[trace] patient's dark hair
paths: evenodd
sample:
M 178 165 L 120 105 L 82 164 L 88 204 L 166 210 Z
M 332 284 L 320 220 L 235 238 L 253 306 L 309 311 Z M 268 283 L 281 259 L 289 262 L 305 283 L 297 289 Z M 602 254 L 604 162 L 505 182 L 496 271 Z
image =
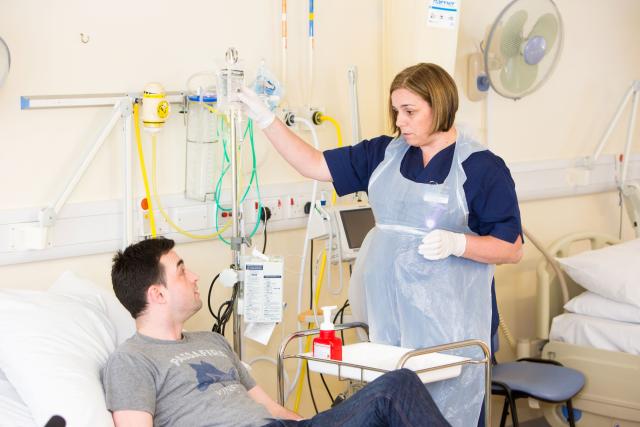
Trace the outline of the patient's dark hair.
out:
M 141 241 L 128 247 L 123 251 L 118 251 L 114 257 L 111 273 L 113 288 L 116 296 L 126 309 L 136 318 L 143 313 L 147 306 L 146 292 L 152 284 L 166 284 L 164 267 L 160 263 L 160 258 L 174 247 L 174 241 L 166 238 L 155 238 Z

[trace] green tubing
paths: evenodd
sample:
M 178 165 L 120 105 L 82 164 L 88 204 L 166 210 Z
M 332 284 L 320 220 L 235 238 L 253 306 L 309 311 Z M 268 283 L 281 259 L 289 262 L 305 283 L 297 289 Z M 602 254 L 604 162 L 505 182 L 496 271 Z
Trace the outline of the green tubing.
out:
M 240 203 L 244 202 L 254 181 L 255 181 L 255 187 L 258 203 L 258 213 L 262 212 L 262 204 L 259 186 L 253 128 L 253 122 L 250 118 L 244 132 L 243 139 L 249 134 L 252 159 L 252 171 L 250 180 L 241 198 Z M 224 177 L 228 171 L 230 166 L 229 156 L 227 150 L 227 141 L 224 137 L 224 131 L 221 138 L 223 146 L 222 170 L 218 180 L 217 180 L 214 199 L 216 204 L 216 208 L 224 212 L 228 212 L 232 209 L 221 207 L 219 197 L 220 197 L 222 182 Z M 251 238 L 256 234 L 260 224 L 259 216 L 256 221 L 253 229 L 249 237 Z M 219 233 L 218 238 L 226 244 L 231 244 Z M 216 213 L 215 218 L 215 222 L 216 232 L 219 228 L 218 217 Z M 218 135 L 220 138 L 220 123 L 225 124 L 220 121 L 218 127 Z

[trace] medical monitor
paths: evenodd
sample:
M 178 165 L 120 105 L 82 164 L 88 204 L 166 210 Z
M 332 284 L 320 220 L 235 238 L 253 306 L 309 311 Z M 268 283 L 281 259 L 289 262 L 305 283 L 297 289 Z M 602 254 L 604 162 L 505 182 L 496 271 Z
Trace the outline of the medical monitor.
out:
M 371 208 L 367 206 L 357 206 L 353 207 L 334 207 L 336 220 L 338 227 L 340 237 L 341 249 L 342 254 L 341 258 L 346 261 L 355 259 L 364 239 L 369 231 L 375 226 L 375 220 Z

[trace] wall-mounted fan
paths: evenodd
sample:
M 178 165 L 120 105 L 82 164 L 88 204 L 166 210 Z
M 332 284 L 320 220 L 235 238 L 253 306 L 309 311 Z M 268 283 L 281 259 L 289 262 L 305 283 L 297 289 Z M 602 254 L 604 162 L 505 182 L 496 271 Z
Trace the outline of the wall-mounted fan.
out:
M 492 25 L 486 39 L 482 44 L 482 57 L 470 58 L 470 72 L 468 86 L 469 98 L 473 100 L 483 99 L 482 92 L 486 92 L 491 86 L 498 94 L 511 99 L 517 100 L 538 89 L 548 78 L 558 61 L 563 42 L 563 29 L 561 16 L 553 0 L 514 0 L 503 9 Z M 475 70 L 471 64 L 475 60 Z

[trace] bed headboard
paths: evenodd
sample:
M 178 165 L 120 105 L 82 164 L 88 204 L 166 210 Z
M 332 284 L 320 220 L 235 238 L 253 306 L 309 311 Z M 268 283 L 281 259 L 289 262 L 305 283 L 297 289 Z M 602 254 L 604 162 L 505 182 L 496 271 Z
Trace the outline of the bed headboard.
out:
M 564 312 L 562 294 L 558 278 L 547 260 L 543 259 L 537 266 L 537 283 L 536 336 L 541 339 L 548 339 L 551 321 L 556 316 Z M 608 245 L 616 244 L 621 241 L 617 238 L 603 233 L 591 232 L 573 233 L 559 239 L 549 246 L 547 252 L 552 258 L 569 256 L 585 250 L 598 249 Z M 567 274 L 563 273 L 567 285 L 570 299 L 581 293 L 585 290 L 571 280 Z

